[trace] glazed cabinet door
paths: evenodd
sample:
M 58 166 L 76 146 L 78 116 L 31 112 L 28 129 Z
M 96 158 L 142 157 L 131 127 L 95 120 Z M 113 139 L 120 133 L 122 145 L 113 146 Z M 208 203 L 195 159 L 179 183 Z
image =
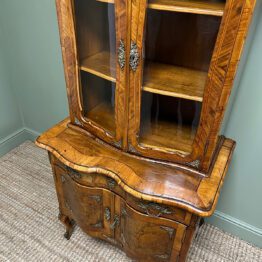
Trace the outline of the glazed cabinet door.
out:
M 57 0 L 57 7 L 66 79 L 68 96 L 70 108 L 71 122 L 89 131 L 94 135 L 107 142 L 119 147 L 123 147 L 123 140 L 126 140 L 125 118 L 127 114 L 126 107 L 125 81 L 126 75 L 126 55 L 127 9 L 126 0 L 109 1 L 105 0 Z
M 72 177 L 76 174 L 66 172 L 60 171 L 56 171 L 56 176 L 58 180 L 58 192 L 60 192 L 60 207 L 66 212 L 70 213 L 65 215 L 71 218 L 80 226 L 83 231 L 92 235 L 98 237 L 106 239 L 110 239 L 114 237 L 114 232 L 110 226 L 111 224 L 111 212 L 113 212 L 112 207 L 114 207 L 114 196 L 111 192 L 104 189 L 87 187 L 77 183 Z
M 250 15 L 254 6 L 255 1 L 245 0 L 211 0 L 201 1 L 189 0 L 185 1 L 161 0 L 132 0 L 132 12 L 130 64 L 129 145 L 129 151 L 152 158 L 165 160 L 185 164 L 191 167 L 207 171 L 215 149 L 218 143 L 218 135 L 219 129 L 230 92 L 236 68 L 244 41 Z
M 121 202 L 120 207 L 121 216 L 119 233 L 118 234 L 121 242 L 126 253 L 140 261 L 177 261 L 184 237 L 186 226 L 177 222 L 162 218 L 156 217 L 151 217 L 138 212 L 122 201 Z

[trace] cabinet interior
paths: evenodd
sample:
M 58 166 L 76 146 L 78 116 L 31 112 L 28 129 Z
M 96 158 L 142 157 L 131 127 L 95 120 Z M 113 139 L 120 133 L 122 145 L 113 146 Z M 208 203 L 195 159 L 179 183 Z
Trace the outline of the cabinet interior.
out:
M 78 53 L 80 63 L 84 68 L 87 63 L 87 65 L 92 64 L 94 60 L 98 62 L 98 61 L 103 70 L 103 66 L 111 68 L 114 65 L 110 58 L 115 59 L 116 48 L 116 44 L 115 15 L 114 5 L 110 4 L 103 3 L 96 0 L 74 0 L 76 33 Z M 109 72 L 108 74 L 110 75 L 113 73 Z
M 115 134 L 115 100 L 115 83 L 99 77 L 90 73 L 85 72 L 81 72 L 82 94 L 83 105 L 84 111 L 84 116 L 95 123 L 100 127 L 103 128 L 112 134 Z
M 194 137 L 198 126 L 202 104 L 200 102 L 156 94 L 148 92 L 143 92 L 142 95 L 141 122 L 140 137 L 139 141 L 141 144 L 162 149 L 173 148 L 185 152 L 190 152 Z
M 195 134 L 198 127 L 207 76 L 221 21 L 221 16 L 206 15 L 190 13 L 173 12 L 162 10 L 156 10 L 148 8 L 145 28 L 144 47 L 143 52 L 144 62 L 143 81 L 142 83 L 143 97 L 141 113 L 141 126 L 139 143 L 145 146 L 164 148 L 165 150 L 174 149 L 190 153 Z
M 115 18 L 114 5 L 100 2 L 96 0 L 75 0 L 74 3 L 75 18 L 76 36 L 78 52 L 78 58 L 80 66 L 81 83 L 83 110 L 84 108 L 84 117 L 93 122 L 100 127 L 113 134 L 115 134 L 115 89 L 116 75 L 115 70 L 116 66 L 115 63 L 116 43 Z

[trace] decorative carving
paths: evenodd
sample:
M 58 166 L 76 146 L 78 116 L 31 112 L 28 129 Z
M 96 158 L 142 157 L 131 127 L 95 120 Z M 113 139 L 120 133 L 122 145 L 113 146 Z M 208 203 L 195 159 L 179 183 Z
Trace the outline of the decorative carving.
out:
M 200 164 L 200 160 L 197 160 L 187 163 L 187 165 L 195 168 L 199 168 Z
M 100 203 L 102 199 L 102 197 L 98 195 L 91 195 L 93 196 L 88 196 L 89 198 L 94 200 L 98 203 Z
M 60 168 L 64 169 L 68 174 L 68 175 L 74 179 L 80 179 L 81 177 L 81 173 L 80 173 L 77 171 L 61 163 L 56 163 L 56 167 L 57 166 Z
M 81 174 L 77 171 L 69 167 L 66 167 L 67 170 L 69 175 L 74 179 L 81 179 Z
M 119 148 L 122 148 L 122 140 L 119 141 L 114 143 L 115 146 Z
M 161 255 L 154 255 L 154 257 L 161 259 L 165 259 L 166 260 L 171 256 L 167 254 L 163 254 Z
M 122 217 L 123 216 L 127 216 L 127 212 L 125 208 L 123 208 L 121 212 Z
M 148 203 L 141 202 L 138 206 L 145 210 L 148 216 L 158 217 L 163 214 L 172 214 L 172 213 L 168 208 L 152 202 Z M 155 214 L 151 212 L 157 211 L 157 213 Z
M 125 66 L 125 45 L 123 40 L 121 38 L 118 50 L 118 60 L 121 70 L 123 70 Z
M 68 202 L 65 200 L 65 207 L 69 210 L 70 210 L 71 213 L 72 211 L 72 210 Z
M 115 180 L 111 178 L 107 178 L 107 183 L 110 190 L 114 189 L 117 184 Z
M 99 223 L 93 224 L 91 225 L 92 227 L 97 228 L 102 228 L 103 226 L 103 225 L 102 221 L 97 222 Z
M 110 221 L 111 217 L 111 213 L 109 208 L 107 208 L 109 207 L 105 208 L 104 215 L 106 220 L 109 221 Z
M 139 154 L 139 153 L 130 143 L 129 145 L 129 151 L 132 153 Z
M 110 228 L 113 230 L 119 225 L 120 221 L 119 216 L 117 215 L 115 215 L 113 223 L 110 225 Z
M 139 54 L 138 50 L 137 45 L 133 40 L 131 43 L 130 55 L 129 62 L 131 69 L 135 72 L 139 64 Z
M 64 176 L 62 174 L 61 179 L 62 183 L 65 183 L 66 180 Z
M 171 238 L 172 240 L 173 232 L 174 234 L 174 229 L 169 227 L 164 226 L 160 226 L 160 228 L 168 232 L 170 240 Z
M 75 121 L 74 121 L 76 125 L 83 126 L 83 125 L 79 120 L 79 119 L 75 117 Z

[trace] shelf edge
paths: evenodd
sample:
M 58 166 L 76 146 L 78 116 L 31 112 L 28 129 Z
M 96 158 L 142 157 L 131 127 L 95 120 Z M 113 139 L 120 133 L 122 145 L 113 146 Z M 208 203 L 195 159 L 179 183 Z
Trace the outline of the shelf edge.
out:
M 164 95 L 172 97 L 180 98 L 194 101 L 201 102 L 203 101 L 203 99 L 202 97 L 194 96 L 187 95 L 175 92 L 168 91 L 152 88 L 144 86 L 142 88 L 143 92 L 144 91 L 157 94 Z
M 116 78 L 107 75 L 97 71 L 90 68 L 84 67 L 85 66 L 80 66 L 80 70 L 85 71 L 83 72 L 87 72 L 102 78 L 112 82 L 116 83 Z

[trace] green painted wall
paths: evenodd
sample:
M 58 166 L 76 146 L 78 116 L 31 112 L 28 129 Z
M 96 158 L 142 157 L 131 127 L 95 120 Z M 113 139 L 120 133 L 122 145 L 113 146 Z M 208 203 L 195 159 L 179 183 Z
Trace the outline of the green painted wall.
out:
M 237 79 L 239 83 L 232 101 L 231 102 L 231 109 L 225 128 L 225 135 L 237 141 L 237 145 L 229 171 L 229 175 L 222 191 L 217 210 L 232 217 L 236 218 L 257 228 L 249 228 L 252 230 L 260 229 L 260 234 L 262 234 L 262 175 L 261 165 L 262 157 L 262 137 L 261 133 L 262 127 L 262 87 L 262 20 L 262 1 L 258 1 L 255 17 L 251 34 L 249 37 L 248 46 L 246 49 L 244 65 L 242 73 Z M 260 240 L 260 245 L 262 248 L 262 235 L 258 236 L 257 240 Z M 239 233 L 232 229 L 232 233 Z M 242 237 L 251 238 L 246 235 Z
M 6 44 L 4 50 L 7 63 L 3 69 L 0 63 L 0 76 L 4 73 L 4 77 L 0 79 L 1 97 L 2 89 L 7 114 L 12 113 L 18 117 L 11 120 L 4 114 L 5 120 L 18 125 L 13 128 L 18 128 L 21 123 L 18 108 L 21 108 L 25 129 L 37 133 L 41 132 L 50 127 L 68 114 L 65 86 L 54 0 L 1 0 L 1 21 L 4 21 L 1 37 L 4 36 Z M 209 221 L 214 224 L 255 244 L 262 246 L 262 192 L 261 188 L 262 182 L 262 175 L 260 169 L 262 150 L 262 137 L 259 132 L 262 128 L 262 105 L 261 101 L 262 91 L 260 84 L 262 80 L 261 70 L 262 66 L 262 0 L 258 0 L 256 14 L 248 40 L 248 44 L 245 51 L 235 85 L 235 90 L 232 97 L 223 129 L 225 135 L 238 141 L 232 164 L 220 199 L 216 213 Z M 10 105 L 16 99 L 18 104 L 9 111 Z M 12 132 L 12 128 L 8 129 L 7 127 L 5 133 Z M 0 136 L 3 131 L 0 127 Z M 6 88 L 10 86 L 11 90 Z M 12 94 L 16 95 L 15 99 Z
M 18 105 L 13 91 L 10 87 L 10 80 L 7 67 L 6 66 L 8 60 L 5 52 L 6 48 L 5 49 L 5 44 L 2 25 L 3 23 L 2 18 L 2 14 L 1 16 L 3 10 L 0 7 L 0 146 L 4 153 L 9 150 L 12 146 L 8 147 L 6 141 L 10 139 L 10 136 L 14 135 L 19 132 L 23 125 L 22 119 Z M 15 143 L 11 145 L 16 145 Z
M 4 36 L 6 40 L 8 48 L 6 50 L 9 62 L 8 69 L 10 73 L 9 77 L 11 81 L 10 83 L 17 97 L 23 116 L 25 126 L 37 132 L 42 132 L 68 115 L 66 94 L 58 30 L 54 0 L 23 0 L 1 0 L 1 9 L 4 10 L 2 17 L 4 21 Z

